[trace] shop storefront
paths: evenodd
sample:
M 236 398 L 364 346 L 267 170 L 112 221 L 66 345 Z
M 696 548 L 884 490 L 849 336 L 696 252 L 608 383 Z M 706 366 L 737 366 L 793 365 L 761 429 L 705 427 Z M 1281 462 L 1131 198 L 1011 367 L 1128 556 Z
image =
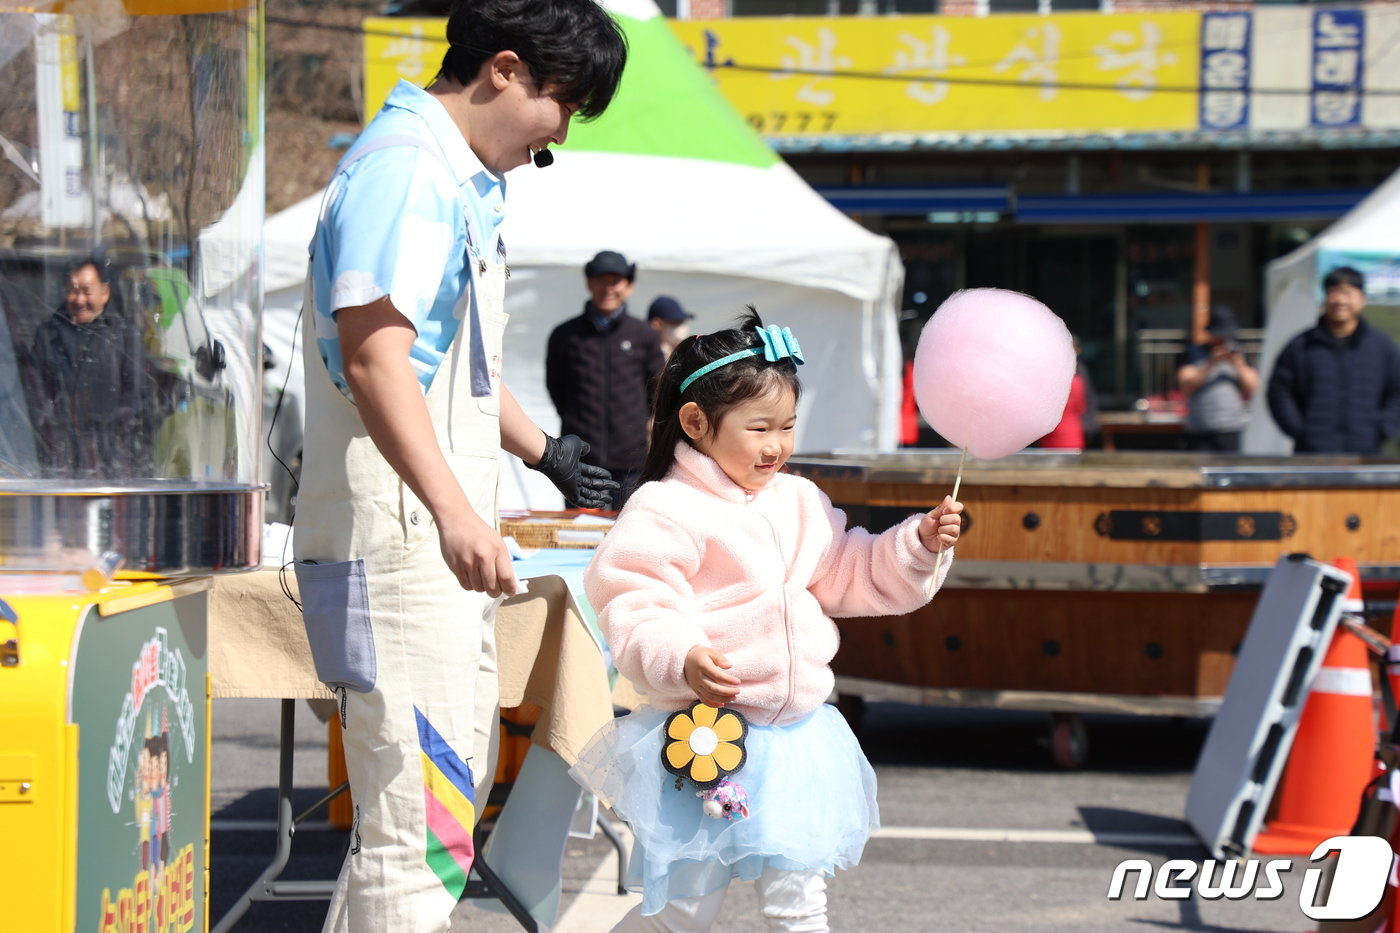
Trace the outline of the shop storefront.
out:
M 741 113 L 813 186 L 839 208 L 899 243 L 905 264 L 904 331 L 910 335 L 955 288 L 994 285 L 1026 290 L 1047 301 L 1079 336 L 1096 385 L 1109 408 L 1169 392 L 1176 353 L 1212 303 L 1231 305 L 1251 341 L 1266 322 L 1263 268 L 1345 213 L 1400 165 L 1400 109 L 1392 105 L 1400 58 L 1385 53 L 1400 34 L 1400 7 L 1388 3 L 1350 9 L 1303 6 L 1198 11 L 1174 4 L 1164 12 L 985 16 L 801 17 L 674 21 L 671 28 Z

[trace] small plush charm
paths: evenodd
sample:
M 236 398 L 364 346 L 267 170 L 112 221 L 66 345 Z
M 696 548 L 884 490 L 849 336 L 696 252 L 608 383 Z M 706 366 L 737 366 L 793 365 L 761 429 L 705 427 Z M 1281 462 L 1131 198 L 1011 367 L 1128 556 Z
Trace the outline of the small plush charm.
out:
M 667 718 L 664 731 L 669 740 L 662 749 L 662 762 L 667 771 L 681 778 L 689 779 L 699 788 L 712 788 L 724 778 L 742 767 L 746 757 L 744 742 L 749 728 L 743 716 L 734 710 L 721 710 L 698 701 L 689 708 L 676 711 Z
M 698 791 L 697 796 L 703 800 L 702 808 L 706 816 L 717 819 L 721 817 L 729 821 L 737 821 L 749 817 L 749 811 L 746 791 L 742 786 L 727 779 L 722 779 L 714 787 Z

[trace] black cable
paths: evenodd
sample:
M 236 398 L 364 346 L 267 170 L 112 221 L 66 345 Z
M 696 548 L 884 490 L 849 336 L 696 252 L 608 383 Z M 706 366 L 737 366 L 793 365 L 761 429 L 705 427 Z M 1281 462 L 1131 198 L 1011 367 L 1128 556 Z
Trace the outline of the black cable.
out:
M 288 567 L 292 566 L 295 561 L 290 561 L 283 564 L 278 570 L 279 580 L 279 585 L 283 594 L 296 608 L 300 613 L 303 609 L 302 605 L 293 593 L 286 577 Z
M 301 321 L 304 311 L 304 306 L 299 308 L 294 327 L 293 338 L 286 375 L 273 411 L 265 441 L 268 450 L 276 461 L 286 472 L 292 483 L 292 495 L 294 499 L 299 490 L 299 480 L 295 473 L 281 458 L 272 443 L 272 435 L 286 395 L 286 389 L 289 384 L 298 344 L 301 334 Z M 301 612 L 302 605 L 293 593 L 286 576 L 288 568 L 294 561 L 285 561 L 278 569 L 279 585 L 283 594 Z M 295 519 L 294 509 L 287 522 L 289 529 L 293 527 Z
M 948 75 L 907 72 L 898 74 L 837 70 L 822 71 L 781 67 L 725 63 L 706 67 L 712 71 L 727 70 L 765 74 L 929 83 L 945 83 L 951 85 L 1005 87 L 1023 89 L 1083 90 L 1120 93 L 1135 90 L 1151 93 L 1175 93 L 1198 94 L 1219 90 L 1202 85 L 1155 85 L 1151 87 L 1087 82 L 1054 81 L 1032 81 L 1017 79 L 954 77 Z M 1253 86 L 1248 88 L 1226 89 L 1264 96 L 1303 96 L 1314 92 L 1314 88 L 1265 88 Z M 1360 96 L 1381 97 L 1400 96 L 1400 89 L 1374 88 L 1347 88 Z
M 288 464 L 284 462 L 273 445 L 272 435 L 286 395 L 286 389 L 289 384 L 301 329 L 300 322 L 305 309 L 299 308 L 294 328 L 293 339 L 287 370 L 270 422 L 265 440 L 265 444 L 269 452 L 286 473 L 291 481 L 293 497 L 299 490 L 299 479 Z

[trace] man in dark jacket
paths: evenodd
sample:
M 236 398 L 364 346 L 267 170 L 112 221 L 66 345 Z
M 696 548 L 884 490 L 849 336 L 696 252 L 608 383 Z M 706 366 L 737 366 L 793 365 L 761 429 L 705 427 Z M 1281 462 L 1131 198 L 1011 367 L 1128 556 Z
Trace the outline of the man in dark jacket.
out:
M 30 359 L 30 406 L 42 463 L 54 477 L 117 479 L 149 477 L 150 465 L 143 348 L 140 327 L 126 315 L 114 297 L 105 262 L 90 259 L 72 267 L 67 278 L 64 304 L 36 329 Z
M 1323 312 L 1316 325 L 1292 338 L 1279 355 L 1268 383 L 1267 398 L 1271 414 L 1282 431 L 1294 440 L 1295 452 L 1375 454 L 1400 428 L 1400 347 L 1384 333 L 1367 324 L 1360 316 L 1365 303 L 1364 276 L 1352 267 L 1338 267 L 1325 276 Z
M 652 391 L 664 363 L 659 336 L 646 322 L 627 314 L 627 301 L 635 282 L 636 267 L 615 251 L 602 251 L 586 264 L 584 272 L 590 297 L 581 314 L 558 325 L 549 338 L 545 363 L 547 388 L 562 421 L 561 433 L 578 435 L 590 446 L 584 461 L 606 468 L 622 486 L 613 496 L 612 509 L 620 509 L 636 485 L 645 458 Z

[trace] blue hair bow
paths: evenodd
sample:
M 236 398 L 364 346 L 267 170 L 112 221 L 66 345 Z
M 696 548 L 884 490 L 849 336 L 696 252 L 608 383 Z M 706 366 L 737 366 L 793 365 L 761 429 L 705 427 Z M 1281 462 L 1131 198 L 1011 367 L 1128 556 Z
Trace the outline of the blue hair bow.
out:
M 799 365 L 805 362 L 800 346 L 788 327 L 779 327 L 774 324 L 756 331 L 762 342 L 762 348 L 751 348 L 735 352 L 703 366 L 686 378 L 679 386 L 678 393 L 682 393 L 699 378 L 729 363 L 745 358 L 762 354 L 768 362 L 775 362 L 789 358 Z
M 780 327 L 776 325 L 770 325 L 757 331 L 762 342 L 765 359 L 771 363 L 790 357 L 799 365 L 805 362 L 800 346 L 788 327 Z

